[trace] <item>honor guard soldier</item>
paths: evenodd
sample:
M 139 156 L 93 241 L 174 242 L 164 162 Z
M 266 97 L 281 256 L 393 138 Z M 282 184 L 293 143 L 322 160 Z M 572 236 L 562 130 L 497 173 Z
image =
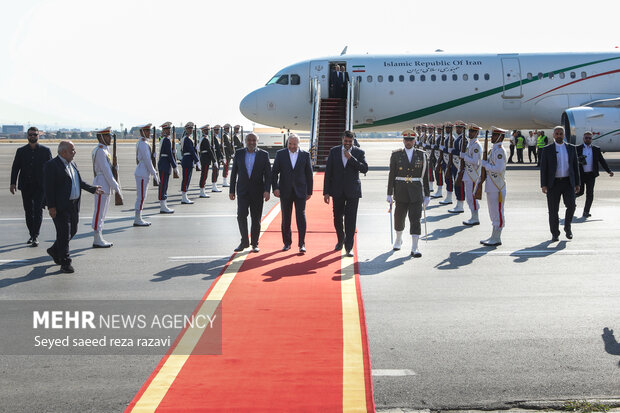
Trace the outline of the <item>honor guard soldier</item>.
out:
M 212 192 L 222 192 L 217 186 L 217 181 L 219 173 L 219 165 L 224 163 L 223 162 L 224 157 L 221 142 L 218 137 L 221 127 L 219 124 L 213 127 L 211 138 L 212 144 L 213 153 L 215 157 L 212 164 Z
M 404 230 L 406 217 L 409 216 L 410 232 L 412 238 L 411 257 L 422 257 L 418 247 L 418 243 L 421 232 L 421 226 L 420 221 L 423 207 L 427 206 L 430 199 L 430 194 L 427 169 L 428 165 L 427 157 L 424 151 L 414 148 L 415 131 L 408 129 L 403 132 L 404 148 L 391 153 L 387 193 L 387 202 L 391 204 L 394 200 L 396 204 L 394 218 L 394 228 L 396 232 L 396 238 L 393 246 L 393 250 L 400 250 L 402 243 L 402 235 Z
M 452 174 L 454 185 L 454 190 L 457 201 L 455 208 L 449 210 L 450 213 L 463 213 L 464 211 L 463 205 L 465 200 L 465 194 L 462 181 L 458 183 L 457 177 L 461 168 L 461 160 L 460 155 L 463 148 L 463 144 L 467 145 L 467 139 L 464 135 L 466 124 L 462 121 L 456 121 L 454 125 L 456 132 L 456 138 L 453 147 L 451 151 L 452 155 Z
M 474 124 L 469 125 L 468 143 L 465 152 L 460 153 L 461 161 L 465 164 L 464 173 L 462 179 L 462 185 L 464 188 L 466 200 L 471 213 L 471 217 L 468 221 L 463 221 L 463 225 L 473 226 L 479 224 L 479 205 L 478 201 L 474 196 L 475 188 L 480 176 L 480 167 L 482 150 L 478 142 L 478 135 L 481 128 Z
M 507 131 L 496 127 L 492 127 L 492 135 L 491 140 L 493 145 L 486 161 L 482 160 L 481 165 L 486 171 L 487 175 L 485 185 L 485 190 L 489 212 L 493 228 L 491 237 L 480 242 L 486 246 L 496 246 L 501 245 L 501 234 L 502 230 L 505 225 L 504 206 L 506 191 L 505 173 L 506 167 L 506 154 L 502 146 L 502 142 Z
M 243 149 L 244 145 L 243 144 L 243 134 L 244 133 L 240 132 L 241 126 L 236 124 L 233 128 L 233 143 L 235 150 Z
M 421 124 L 421 130 L 423 143 L 423 147 L 427 155 L 427 158 L 429 162 L 428 172 L 429 178 L 429 188 L 430 192 L 434 192 L 434 173 L 435 161 L 433 147 L 432 136 L 428 132 L 428 124 Z
M 192 138 L 194 123 L 189 121 L 184 127 L 185 128 L 181 142 L 182 152 L 182 158 L 181 163 L 183 171 L 181 191 L 182 193 L 182 197 L 181 204 L 193 204 L 194 202 L 188 199 L 187 193 L 191 179 L 193 169 L 195 164 L 199 162 L 193 142 Z
M 235 150 L 232 139 L 230 135 L 231 125 L 227 123 L 223 126 L 222 143 L 225 157 L 225 161 L 223 169 L 223 187 L 229 187 L 228 181 L 228 174 L 230 162 L 234 156 Z
M 441 150 L 441 140 L 439 134 L 439 128 L 437 128 L 433 125 L 429 124 L 427 128 L 428 134 L 430 139 L 432 143 L 431 145 L 433 157 L 433 172 L 435 175 L 435 179 L 437 184 L 437 188 L 436 192 L 431 195 L 431 198 L 441 198 L 443 195 L 443 175 L 441 165 L 443 161 L 443 156 Z
M 447 122 L 444 126 L 444 130 L 445 132 L 442 149 L 442 155 L 443 159 L 442 168 L 446 185 L 446 195 L 444 199 L 438 202 L 439 204 L 444 205 L 452 204 L 452 198 L 454 187 L 454 181 L 452 173 L 453 167 L 450 154 L 453 148 L 453 137 L 452 133 L 453 123 Z
M 150 177 L 153 176 L 155 181 L 159 183 L 159 178 L 157 172 L 154 168 L 151 159 L 151 148 L 148 142 L 151 131 L 151 124 L 140 126 L 140 133 L 141 137 L 136 146 L 136 158 L 137 166 L 134 173 L 136 181 L 136 190 L 137 194 L 135 206 L 135 217 L 133 226 L 148 226 L 152 223 L 142 220 L 142 212 L 145 199 L 146 200 Z
M 112 168 L 112 161 L 108 147 L 111 142 L 111 128 L 109 127 L 96 132 L 96 136 L 99 143 L 92 152 L 92 156 L 94 177 L 93 186 L 100 186 L 103 193 L 94 193 L 94 211 L 91 226 L 94 232 L 93 248 L 110 248 L 113 244 L 103 240 L 102 234 L 105 218 L 108 209 L 111 191 L 121 194 L 119 184 L 114 178 Z
M 170 135 L 172 123 L 170 122 L 166 122 L 160 126 L 162 129 L 162 138 L 160 144 L 160 154 L 158 162 L 158 169 L 160 176 L 160 181 L 158 197 L 160 204 L 160 212 L 165 214 L 174 213 L 174 210 L 169 208 L 167 205 L 167 193 L 170 176 L 173 170 L 174 170 L 178 177 L 178 169 L 176 157 L 172 150 L 172 144 Z
M 211 129 L 210 125 L 206 124 L 200 128 L 202 135 L 202 139 L 199 146 L 199 153 L 200 161 L 202 168 L 199 184 L 200 188 L 200 198 L 209 198 L 209 195 L 205 191 L 205 187 L 207 179 L 209 168 L 212 165 L 215 158 L 211 142 L 209 138 L 209 134 Z

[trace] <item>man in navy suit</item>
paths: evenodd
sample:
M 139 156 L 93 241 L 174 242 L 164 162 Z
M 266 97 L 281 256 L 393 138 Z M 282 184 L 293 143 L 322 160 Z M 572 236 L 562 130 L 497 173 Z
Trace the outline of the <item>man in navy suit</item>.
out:
M 599 162 L 611 177 L 615 176 L 611 171 L 602 155 L 600 148 L 592 144 L 593 133 L 588 131 L 584 133 L 582 145 L 577 146 L 577 153 L 579 161 L 579 167 L 581 182 L 580 190 L 576 197 L 582 196 L 585 189 L 586 199 L 582 217 L 587 218 L 591 216 L 590 211 L 593 199 L 595 180 L 599 175 Z
M 368 170 L 364 151 L 353 146 L 354 134 L 350 131 L 345 131 L 342 136 L 342 145 L 331 148 L 325 169 L 323 194 L 325 203 L 329 204 L 331 196 L 333 200 L 334 225 L 337 235 L 337 243 L 334 250 L 341 250 L 344 244 L 347 256 L 352 256 L 351 251 L 353 247 L 356 224 L 356 219 L 359 200 L 362 196 L 359 176 L 360 172 L 365 174 Z
M 76 152 L 74 145 L 71 141 L 61 141 L 58 147 L 58 156 L 48 161 L 44 167 L 44 184 L 46 201 L 50 216 L 53 220 L 56 230 L 56 241 L 47 251 L 56 264 L 61 265 L 61 271 L 67 273 L 74 273 L 69 254 L 69 242 L 77 232 L 79 217 L 81 190 L 83 189 L 91 193 L 104 194 L 100 186 L 91 186 L 82 180 L 76 165 L 73 161 Z
M 554 142 L 544 147 L 540 157 L 541 166 L 540 171 L 542 193 L 547 195 L 550 230 L 552 234 L 552 241 L 558 241 L 560 233 L 559 228 L 559 217 L 558 217 L 560 197 L 562 198 L 566 209 L 564 227 L 567 239 L 572 239 L 571 223 L 576 207 L 576 194 L 580 189 L 580 182 L 577 153 L 575 146 L 564 142 L 565 129 L 561 126 L 556 126 L 553 132 Z
M 290 134 L 286 148 L 279 150 L 276 154 L 272 171 L 272 185 L 274 196 L 280 198 L 282 215 L 281 231 L 284 245 L 282 250 L 286 251 L 290 249 L 292 243 L 291 224 L 292 209 L 294 203 L 299 240 L 298 244 L 300 253 L 306 253 L 305 243 L 306 223 L 305 209 L 306 201 L 311 198 L 313 187 L 313 177 L 311 160 L 308 152 L 302 151 L 299 147 L 299 137 L 295 134 Z
M 257 148 L 258 136 L 250 132 L 245 138 L 246 148 L 236 150 L 231 176 L 229 199 L 233 200 L 237 199 L 237 219 L 242 241 L 234 251 L 241 251 L 249 246 L 251 242 L 253 252 L 259 252 L 258 243 L 260 232 L 260 222 L 264 200 L 268 201 L 270 197 L 271 173 L 271 167 L 268 152 Z M 248 227 L 247 223 L 248 209 L 251 216 L 251 240 L 248 240 Z

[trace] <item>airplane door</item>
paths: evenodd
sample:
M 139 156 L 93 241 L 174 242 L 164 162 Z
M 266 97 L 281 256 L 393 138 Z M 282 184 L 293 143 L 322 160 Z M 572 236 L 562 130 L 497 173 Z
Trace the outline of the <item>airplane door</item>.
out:
M 309 74 L 310 78 L 316 77 L 319 79 L 321 90 L 321 98 L 329 98 L 329 63 L 326 61 L 312 61 L 310 65 L 310 72 Z
M 522 83 L 520 67 L 520 63 L 518 58 L 502 58 L 503 80 L 503 84 L 504 90 L 502 96 L 505 99 L 519 99 L 523 97 L 522 90 Z

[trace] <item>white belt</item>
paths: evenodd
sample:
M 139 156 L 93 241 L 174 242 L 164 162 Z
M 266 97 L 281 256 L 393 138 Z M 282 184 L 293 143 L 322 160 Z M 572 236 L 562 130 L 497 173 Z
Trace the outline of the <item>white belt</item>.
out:
M 188 156 L 192 154 L 190 153 L 183 153 L 184 157 L 186 155 L 188 155 Z
M 168 154 L 160 154 L 160 157 L 168 157 Z
M 210 151 L 206 150 L 204 151 L 200 151 L 200 153 L 210 153 Z
M 395 177 L 395 180 L 409 182 L 422 182 L 422 178 L 401 177 Z

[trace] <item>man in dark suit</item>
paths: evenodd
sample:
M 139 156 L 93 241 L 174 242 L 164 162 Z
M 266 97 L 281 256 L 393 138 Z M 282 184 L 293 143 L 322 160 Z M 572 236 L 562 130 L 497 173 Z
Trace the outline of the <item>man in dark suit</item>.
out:
M 339 97 L 342 99 L 346 99 L 347 97 L 348 86 L 349 78 L 348 72 L 346 72 L 346 67 L 343 65 L 340 66 L 339 79 Z
M 365 174 L 368 170 L 364 151 L 353 146 L 354 134 L 350 131 L 345 131 L 342 136 L 342 145 L 331 148 L 325 169 L 323 194 L 325 203 L 329 204 L 330 195 L 333 199 L 334 226 L 337 234 L 337 242 L 335 250 L 341 250 L 344 244 L 347 256 L 352 256 L 351 251 L 353 247 L 356 224 L 356 219 L 359 200 L 362 196 L 359 176 L 360 172 Z
M 564 227 L 567 239 L 572 239 L 571 223 L 575 209 L 575 194 L 579 192 L 580 181 L 576 146 L 564 142 L 564 130 L 562 126 L 556 126 L 553 132 L 554 142 L 544 147 L 540 157 L 541 166 L 540 171 L 542 193 L 547 195 L 550 230 L 552 234 L 552 241 L 558 241 L 560 233 L 558 216 L 560 197 L 562 197 L 566 209 Z
M 91 186 L 82 180 L 76 165 L 73 161 L 75 154 L 75 147 L 71 141 L 61 141 L 58 147 L 58 156 L 48 161 L 44 167 L 44 184 L 46 201 L 50 216 L 53 220 L 56 230 L 56 241 L 47 251 L 56 264 L 61 265 L 61 271 L 67 273 L 74 273 L 69 252 L 69 242 L 77 232 L 79 217 L 81 190 L 83 189 L 91 193 L 104 194 L 100 186 Z
M 306 253 L 305 243 L 306 223 L 305 209 L 307 201 L 311 198 L 313 187 L 313 177 L 311 160 L 308 152 L 302 151 L 299 147 L 299 137 L 295 134 L 290 134 L 286 148 L 279 150 L 276 154 L 272 171 L 272 185 L 274 196 L 280 198 L 282 215 L 281 231 L 284 245 L 282 250 L 286 251 L 290 249 L 292 243 L 291 224 L 292 209 L 294 203 L 299 240 L 298 244 L 300 253 Z
M 339 80 L 339 65 L 335 64 L 330 70 L 329 79 L 329 98 L 338 98 L 339 96 L 340 85 Z
M 251 242 L 253 252 L 259 252 L 258 243 L 260 232 L 260 222 L 264 200 L 268 201 L 270 197 L 271 171 L 269 156 L 267 152 L 257 148 L 258 136 L 250 132 L 245 139 L 247 148 L 236 150 L 231 176 L 229 199 L 233 200 L 237 199 L 237 219 L 242 241 L 234 251 L 241 251 L 249 246 Z M 248 240 L 248 227 L 247 223 L 248 209 L 251 216 L 251 241 Z
M 599 162 L 611 177 L 615 176 L 611 171 L 602 155 L 600 148 L 592 144 L 593 133 L 588 131 L 584 133 L 582 145 L 577 146 L 577 153 L 579 161 L 579 169 L 581 181 L 581 186 L 577 197 L 582 196 L 585 189 L 586 199 L 582 217 L 587 218 L 591 216 L 590 211 L 593 199 L 595 180 L 599 175 Z
M 21 191 L 23 204 L 25 212 L 26 224 L 29 231 L 30 237 L 27 242 L 31 247 L 37 247 L 39 243 L 38 238 L 42 220 L 43 199 L 44 195 L 43 176 L 43 165 L 52 158 L 51 152 L 49 148 L 38 143 L 39 135 L 39 130 L 35 127 L 30 127 L 27 132 L 28 138 L 28 144 L 22 147 L 18 148 L 13 162 L 10 183 L 10 193 L 15 194 L 17 188 Z

